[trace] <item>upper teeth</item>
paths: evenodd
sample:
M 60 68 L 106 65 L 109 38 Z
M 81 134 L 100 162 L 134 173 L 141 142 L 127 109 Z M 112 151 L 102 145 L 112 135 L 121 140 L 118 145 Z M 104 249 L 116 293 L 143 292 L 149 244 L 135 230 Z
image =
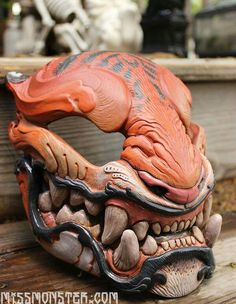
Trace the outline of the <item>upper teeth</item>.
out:
M 128 217 L 126 211 L 118 207 L 114 206 L 107 206 L 105 211 L 104 228 L 102 236 L 102 243 L 107 245 L 113 243 L 116 239 L 120 237 L 123 232 L 126 228 L 128 223 Z
M 89 213 L 94 216 L 98 215 L 102 210 L 103 210 L 104 206 L 103 204 L 97 202 L 95 203 L 90 201 L 86 199 L 85 200 L 85 205 Z
M 129 221 L 128 215 L 125 210 L 120 207 L 111 205 L 107 206 L 105 210 L 103 233 L 100 224 L 96 224 L 97 222 L 93 216 L 97 216 L 104 208 L 104 204 L 91 201 L 82 196 L 78 191 L 66 189 L 56 187 L 49 177 L 49 191 L 39 194 L 38 207 L 42 212 L 42 216 L 45 222 L 49 223 L 50 227 L 70 221 L 85 226 L 96 239 L 101 235 L 99 239 L 105 245 L 111 245 L 116 246 L 118 242 L 114 243 L 120 238 L 119 244 L 113 253 L 113 261 L 115 266 L 121 270 L 126 271 L 134 267 L 139 261 L 141 251 L 146 255 L 152 255 L 157 254 L 179 247 L 189 246 L 197 244 L 202 244 L 206 241 L 209 246 L 212 246 L 219 232 L 219 228 L 214 234 L 213 224 L 220 222 L 219 218 L 209 218 L 211 206 L 211 200 L 205 203 L 203 211 L 191 218 L 179 220 L 178 218 L 173 219 L 173 222 L 162 223 L 164 217 L 160 219 L 160 222 L 150 223 L 146 220 L 142 220 L 133 224 L 132 229 L 127 229 Z M 202 227 L 207 222 L 204 235 L 198 227 Z M 154 238 L 152 230 L 156 236 Z M 189 231 L 192 227 L 192 233 Z M 54 214 L 56 209 L 57 215 Z
M 70 197 L 70 205 L 72 206 L 76 206 L 80 205 L 84 203 L 84 200 L 83 196 L 80 195 L 77 191 L 73 190 L 71 190 Z
M 63 203 L 66 199 L 68 196 L 68 189 L 64 188 L 60 188 L 55 186 L 51 179 L 49 179 L 49 184 L 50 192 L 52 200 L 53 205 L 56 207 L 61 207 Z
M 155 254 L 158 248 L 158 246 L 156 241 L 152 236 L 148 235 L 143 245 L 140 249 L 142 250 L 144 254 L 148 255 L 152 255 Z
M 39 195 L 39 201 L 38 203 L 39 209 L 43 211 L 44 212 L 48 212 L 52 210 L 52 202 L 49 190 L 44 192 Z
M 139 222 L 134 225 L 133 224 L 133 229 L 135 232 L 137 236 L 139 241 L 143 240 L 145 237 L 149 227 L 149 225 L 147 221 L 141 221 Z

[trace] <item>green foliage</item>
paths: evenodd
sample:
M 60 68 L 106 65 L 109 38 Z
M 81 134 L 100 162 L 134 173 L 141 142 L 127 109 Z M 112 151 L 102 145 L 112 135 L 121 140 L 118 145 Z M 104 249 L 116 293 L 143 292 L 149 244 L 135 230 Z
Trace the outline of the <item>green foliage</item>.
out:
M 202 8 L 202 0 L 191 0 L 191 4 L 192 14 L 194 15 L 199 12 Z

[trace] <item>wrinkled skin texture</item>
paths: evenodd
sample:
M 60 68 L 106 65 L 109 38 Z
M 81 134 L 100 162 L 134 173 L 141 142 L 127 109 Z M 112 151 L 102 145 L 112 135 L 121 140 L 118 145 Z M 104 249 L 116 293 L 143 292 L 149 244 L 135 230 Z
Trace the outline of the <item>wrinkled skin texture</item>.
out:
M 111 52 L 88 52 L 79 55 L 55 59 L 27 80 L 20 74 L 10 73 L 8 77 L 9 88 L 14 92 L 17 109 L 17 120 L 9 126 L 9 137 L 15 148 L 25 151 L 25 158 L 18 163 L 17 175 L 25 208 L 37 237 L 43 247 L 57 257 L 95 275 L 103 275 L 120 289 L 129 292 L 141 292 L 146 290 L 165 297 L 179 297 L 187 294 L 196 289 L 205 277 L 209 277 L 214 269 L 214 265 L 211 249 L 219 234 L 221 225 L 221 218 L 218 214 L 210 217 L 212 199 L 211 194 L 214 184 L 213 172 L 210 164 L 205 156 L 205 137 L 203 128 L 191 121 L 191 95 L 183 83 L 166 69 L 138 56 Z M 56 120 L 72 115 L 85 117 L 105 132 L 123 132 L 125 139 L 120 159 L 98 167 L 91 164 L 58 136 L 48 129 L 47 125 Z

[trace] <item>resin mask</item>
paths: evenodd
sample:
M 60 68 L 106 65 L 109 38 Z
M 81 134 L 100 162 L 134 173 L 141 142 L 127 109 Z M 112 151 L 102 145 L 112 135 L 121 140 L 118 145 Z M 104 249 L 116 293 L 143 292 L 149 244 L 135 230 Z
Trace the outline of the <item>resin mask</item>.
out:
M 166 69 L 144 58 L 124 53 L 104 52 L 88 52 L 53 60 L 31 77 L 27 78 L 22 74 L 13 72 L 8 74 L 8 85 L 15 95 L 17 110 L 17 119 L 9 127 L 10 139 L 16 149 L 24 150 L 24 157 L 17 162 L 17 177 L 25 208 L 34 233 L 42 246 L 53 255 L 83 270 L 98 276 L 103 276 L 117 288 L 127 292 L 142 292 L 147 291 L 166 297 L 177 297 L 185 295 L 197 288 L 204 278 L 209 278 L 214 269 L 214 261 L 211 249 L 218 236 L 221 226 L 221 215 L 210 216 L 214 179 L 211 165 L 204 155 L 205 137 L 203 129 L 191 121 L 191 96 L 184 84 Z M 81 116 L 89 120 L 105 132 L 120 132 L 126 137 L 120 159 L 108 163 L 101 167 L 91 164 L 61 138 L 46 127 L 49 123 L 67 116 Z

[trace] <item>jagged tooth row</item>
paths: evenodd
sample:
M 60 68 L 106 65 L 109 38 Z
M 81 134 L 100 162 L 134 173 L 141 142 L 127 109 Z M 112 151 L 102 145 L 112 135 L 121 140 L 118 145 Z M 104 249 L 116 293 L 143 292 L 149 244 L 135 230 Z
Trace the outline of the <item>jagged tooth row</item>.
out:
M 56 209 L 61 209 L 57 212 L 60 213 L 59 218 L 59 222 L 67 220 L 68 217 L 71 212 L 70 207 L 74 207 L 83 205 L 88 213 L 93 216 L 97 215 L 104 209 L 104 205 L 100 203 L 95 203 L 88 200 L 83 197 L 78 191 L 74 190 L 69 190 L 68 188 L 58 187 L 55 186 L 50 178 L 48 182 L 49 186 L 49 190 L 44 192 L 39 195 L 38 206 L 41 212 L 50 212 Z M 62 216 L 66 216 L 65 220 Z M 81 217 L 79 212 L 78 216 Z M 75 220 L 77 217 L 75 215 Z
M 100 204 L 96 204 L 85 199 L 78 192 L 73 190 L 69 191 L 69 189 L 56 187 L 53 182 L 49 180 L 49 190 L 44 192 L 39 195 L 38 203 L 38 207 L 45 223 L 49 227 L 53 227 L 57 225 L 62 224 L 66 222 L 74 222 L 82 225 L 86 227 L 92 234 L 96 239 L 101 233 L 101 228 L 100 224 L 93 225 L 90 218 L 90 215 L 97 215 L 104 207 Z M 76 206 L 84 204 L 86 210 L 82 209 L 75 212 L 71 209 Z M 55 209 L 58 210 L 57 213 L 53 213 Z
M 204 242 L 204 238 L 201 231 L 198 227 L 202 226 L 205 219 L 205 213 L 209 213 L 210 206 L 193 218 L 185 221 L 175 221 L 170 225 L 164 225 L 163 227 L 157 222 L 151 225 L 152 229 L 156 235 L 160 235 L 162 232 L 167 233 L 174 233 L 177 231 L 183 231 L 192 228 L 193 235 L 174 239 L 166 240 L 158 243 L 154 237 L 148 234 L 149 224 L 147 221 L 141 221 L 133 225 L 132 230 L 128 229 L 128 215 L 124 209 L 114 206 L 107 206 L 105 212 L 104 227 L 101 240 L 104 245 L 110 245 L 120 238 L 119 246 L 114 251 L 114 264 L 122 270 L 127 270 L 131 268 L 138 262 L 140 249 L 144 254 L 153 256 L 161 246 L 165 251 L 179 247 L 196 245 L 197 240 L 200 244 Z M 57 188 L 53 183 L 49 181 L 49 191 L 40 194 L 38 204 L 39 208 L 42 212 L 44 218 L 49 221 L 50 219 L 50 225 L 61 224 L 70 221 L 78 223 L 85 226 L 92 234 L 96 239 L 101 233 L 101 228 L 100 224 L 92 226 L 89 214 L 95 216 L 102 211 L 104 205 L 91 202 L 83 197 L 76 191 L 63 188 Z M 71 208 L 80 205 L 85 206 L 86 210 L 82 209 L 74 213 Z M 53 207 L 60 209 L 57 214 L 53 213 Z M 143 241 L 141 246 L 138 242 Z
M 196 216 L 195 216 L 191 219 L 184 221 L 183 220 L 179 222 L 175 221 L 170 225 L 166 225 L 162 226 L 157 222 L 151 225 L 153 231 L 157 236 L 163 233 L 173 232 L 172 233 L 179 231 L 183 231 L 192 228 L 195 223 L 198 227 L 201 227 L 203 223 L 204 217 L 204 216 L 203 212 L 201 212 Z
M 188 236 L 183 238 L 177 239 L 172 239 L 168 241 L 161 242 L 160 246 L 166 251 L 170 249 L 175 249 L 177 247 L 182 247 L 191 246 L 196 244 L 196 238 L 193 236 Z
M 84 205 L 89 213 L 90 214 L 94 216 L 98 215 L 102 210 L 104 207 L 104 205 L 100 203 L 96 202 L 96 203 L 90 201 L 83 197 L 78 191 L 74 190 L 69 190 L 68 188 L 58 187 L 55 186 L 51 179 L 49 179 L 49 190 L 44 192 L 39 195 L 39 209 L 44 212 L 48 212 L 52 210 L 54 206 L 54 208 L 60 208 L 64 205 L 62 204 L 67 204 L 73 207 Z

